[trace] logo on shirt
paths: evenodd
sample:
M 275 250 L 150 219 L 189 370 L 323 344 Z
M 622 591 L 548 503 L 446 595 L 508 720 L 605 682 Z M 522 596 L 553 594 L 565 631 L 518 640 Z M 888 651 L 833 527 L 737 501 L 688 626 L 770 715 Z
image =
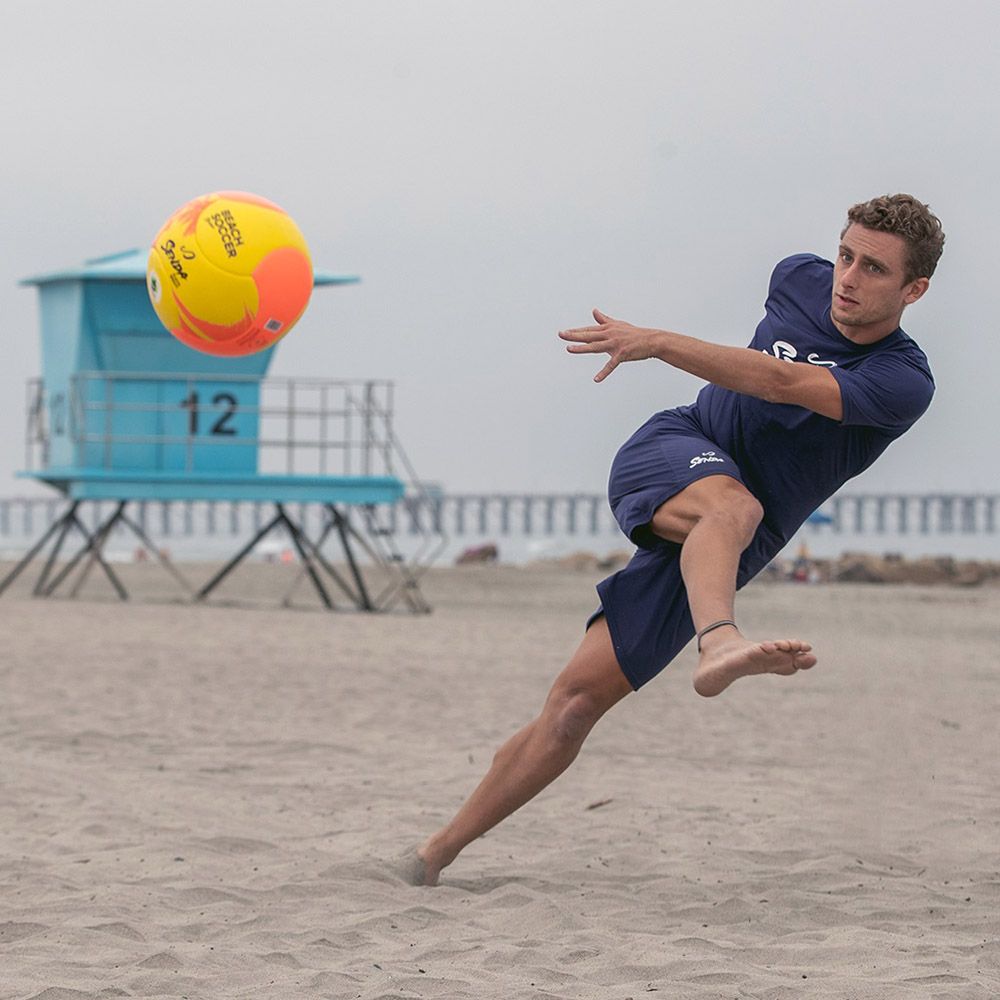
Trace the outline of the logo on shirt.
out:
M 798 351 L 793 345 L 785 341 L 777 340 L 772 345 L 771 353 L 778 359 L 793 362 L 798 358 Z M 836 367 L 837 363 L 833 361 L 820 359 L 816 353 L 811 353 L 804 358 L 808 363 L 825 367 Z M 768 353 L 765 349 L 762 353 Z
M 701 464 L 710 463 L 724 463 L 725 459 L 718 457 L 714 451 L 706 451 L 694 457 L 690 460 L 689 469 L 692 469 Z

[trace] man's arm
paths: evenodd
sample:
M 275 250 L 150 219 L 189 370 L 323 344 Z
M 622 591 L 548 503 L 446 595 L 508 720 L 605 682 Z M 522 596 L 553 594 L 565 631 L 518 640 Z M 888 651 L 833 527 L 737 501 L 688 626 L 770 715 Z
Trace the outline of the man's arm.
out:
M 782 360 L 757 351 L 714 344 L 674 332 L 637 327 L 594 310 L 597 325 L 560 332 L 559 337 L 571 342 L 567 348 L 570 353 L 607 353 L 611 358 L 594 379 L 601 382 L 622 362 L 655 358 L 716 385 L 772 402 L 798 405 L 838 421 L 844 417 L 840 389 L 835 378 L 826 367 Z

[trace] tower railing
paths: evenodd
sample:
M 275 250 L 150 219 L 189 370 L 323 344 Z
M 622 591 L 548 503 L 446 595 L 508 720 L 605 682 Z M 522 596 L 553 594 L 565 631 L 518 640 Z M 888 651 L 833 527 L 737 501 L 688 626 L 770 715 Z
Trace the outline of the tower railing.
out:
M 70 377 L 68 397 L 48 394 L 43 379 L 29 380 L 26 427 L 26 469 L 41 473 L 52 464 L 60 440 L 71 459 L 58 465 L 89 469 L 192 472 L 197 471 L 248 471 L 260 474 L 328 476 L 392 476 L 399 461 L 406 462 L 393 431 L 393 383 L 386 380 L 338 380 L 296 377 L 259 377 L 233 375 L 82 372 Z

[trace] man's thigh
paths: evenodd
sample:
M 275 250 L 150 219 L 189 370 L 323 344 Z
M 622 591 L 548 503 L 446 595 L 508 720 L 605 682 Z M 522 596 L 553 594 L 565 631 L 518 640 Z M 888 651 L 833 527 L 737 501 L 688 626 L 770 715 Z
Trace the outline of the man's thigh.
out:
M 736 462 L 719 446 L 668 411 L 654 417 L 636 432 L 620 449 L 612 465 L 609 486 L 609 498 L 613 512 L 624 533 L 639 547 L 655 549 L 671 540 L 669 536 L 653 531 L 654 514 L 670 502 L 665 518 L 672 522 L 676 511 L 677 523 L 670 525 L 670 533 L 682 541 L 686 534 L 681 522 L 689 508 L 696 516 L 699 501 L 703 504 L 725 486 L 711 486 L 704 492 L 697 490 L 684 496 L 687 491 L 701 482 L 742 484 L 741 472 Z
M 684 542 L 693 527 L 707 514 L 722 513 L 745 522 L 748 529 L 752 532 L 760 522 L 763 512 L 759 503 L 741 482 L 725 472 L 720 472 L 695 480 L 657 507 L 650 522 L 650 528 L 656 536 L 679 544 Z

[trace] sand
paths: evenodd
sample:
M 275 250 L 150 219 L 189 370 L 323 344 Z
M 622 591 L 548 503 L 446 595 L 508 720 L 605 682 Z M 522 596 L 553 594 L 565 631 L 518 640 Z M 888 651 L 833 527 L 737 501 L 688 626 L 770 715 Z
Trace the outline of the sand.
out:
M 1000 986 L 1000 590 L 753 583 L 742 595 L 739 616 L 749 632 L 764 637 L 795 622 L 822 658 L 807 675 L 744 679 L 716 700 L 700 700 L 691 689 L 692 650 L 640 695 L 628 698 L 597 727 L 577 764 L 538 799 L 467 850 L 433 888 L 408 886 L 388 862 L 447 818 L 485 769 L 496 746 L 534 713 L 594 604 L 593 575 L 565 570 L 495 566 L 437 569 L 424 583 L 434 614 L 369 616 L 263 604 L 256 608 L 107 600 L 97 580 L 88 599 L 33 600 L 16 587 L 0 600 L 6 639 L 0 670 L 0 1000 L 82 1000 L 117 997 L 535 1000 L 539 998 L 850 998 L 997 998 Z M 285 566 L 252 566 L 224 594 L 268 598 Z M 156 566 L 125 566 L 122 572 L 139 593 L 157 597 Z

